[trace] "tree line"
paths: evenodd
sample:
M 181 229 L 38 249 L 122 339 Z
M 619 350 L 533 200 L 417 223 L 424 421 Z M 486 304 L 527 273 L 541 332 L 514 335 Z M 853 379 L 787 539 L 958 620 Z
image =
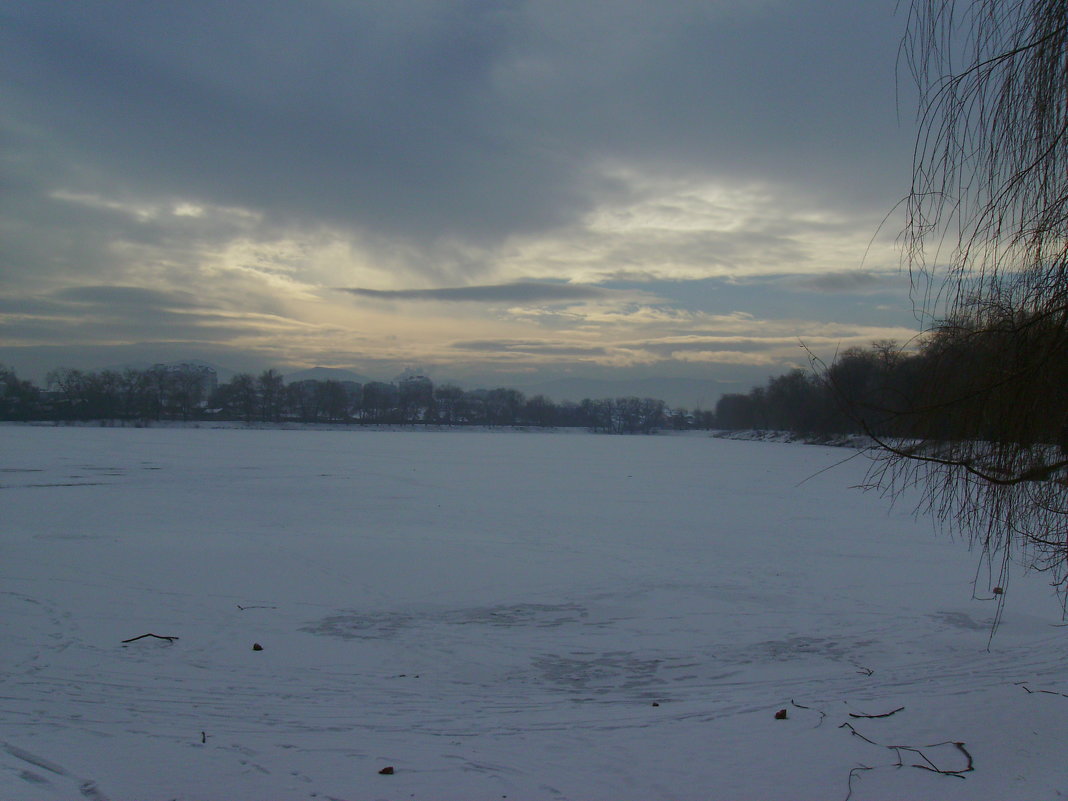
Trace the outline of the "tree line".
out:
M 683 429 L 712 426 L 712 414 L 678 408 L 669 409 L 662 399 L 630 397 L 556 402 L 541 394 L 530 396 L 511 388 L 465 390 L 452 383 L 437 385 L 424 376 L 406 377 L 393 382 L 366 382 L 309 379 L 287 383 L 280 372 L 271 368 L 256 375 L 241 372 L 220 385 L 211 369 L 193 363 L 138 369 L 88 371 L 65 368 L 48 373 L 45 389 L 18 378 L 14 371 L 0 365 L 0 419 L 73 421 L 106 420 L 141 422 L 169 420 L 216 420 L 271 423 L 283 422 L 398 425 L 582 427 L 601 433 L 648 434 L 664 428 Z
M 540 394 L 530 396 L 511 388 L 465 390 L 451 383 L 437 385 L 424 376 L 406 377 L 393 382 L 320 380 L 286 381 L 278 370 L 238 374 L 220 385 L 210 369 L 196 364 L 158 365 L 148 369 L 85 371 L 66 368 L 50 372 L 43 390 L 0 364 L 0 420 L 185 420 L 470 426 L 582 427 L 605 433 L 647 433 L 664 429 L 784 430 L 813 437 L 864 434 L 883 440 L 1010 442 L 1023 447 L 1044 443 L 1068 450 L 1068 334 L 1058 320 L 989 307 L 984 313 L 942 325 L 907 350 L 890 340 L 844 350 L 830 364 L 788 371 L 747 392 L 722 395 L 712 412 L 669 407 L 660 399 L 629 397 L 556 402 Z
M 907 351 L 893 341 L 879 341 L 866 348 L 852 348 L 839 354 L 828 366 L 818 362 L 808 371 L 797 369 L 774 377 L 744 394 L 722 395 L 714 410 L 715 428 L 786 430 L 810 435 L 867 434 L 884 443 L 910 441 L 1002 444 L 1028 448 L 1046 445 L 1068 451 L 1068 333 L 1060 317 L 989 307 L 980 313 L 956 318 L 931 331 Z
M 868 433 L 870 429 L 884 431 L 887 421 L 884 414 L 872 411 L 892 408 L 898 395 L 897 386 L 914 364 L 912 355 L 906 355 L 894 341 L 880 341 L 866 348 L 854 347 L 839 354 L 828 368 L 806 370 L 796 369 L 769 378 L 765 384 L 754 387 L 746 393 L 731 393 L 721 396 L 715 407 L 714 418 L 716 427 L 728 430 L 778 430 L 816 436 Z

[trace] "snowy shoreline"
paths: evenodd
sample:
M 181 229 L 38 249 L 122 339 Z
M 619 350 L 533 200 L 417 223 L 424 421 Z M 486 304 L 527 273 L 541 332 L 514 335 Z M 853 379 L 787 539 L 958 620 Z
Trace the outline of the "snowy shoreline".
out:
M 467 432 L 571 435 L 590 434 L 601 436 L 621 436 L 602 432 L 593 432 L 583 427 L 493 426 L 480 426 L 421 424 L 306 423 L 296 422 L 188 421 L 147 421 L 91 420 L 87 421 L 0 421 L 0 426 L 79 428 L 192 429 L 197 430 L 311 431 L 463 433 Z M 685 430 L 659 429 L 649 434 L 630 434 L 626 436 L 695 437 L 758 442 L 819 445 L 831 447 L 850 447 L 862 450 L 872 446 L 871 438 L 861 435 L 812 435 L 786 431 L 753 429 L 739 430 L 715 429 L 697 429 Z

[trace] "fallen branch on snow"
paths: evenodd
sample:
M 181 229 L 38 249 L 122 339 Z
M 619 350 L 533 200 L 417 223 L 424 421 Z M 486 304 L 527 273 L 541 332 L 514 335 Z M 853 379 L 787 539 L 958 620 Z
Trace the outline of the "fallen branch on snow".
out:
M 816 711 L 820 715 L 820 719 L 814 728 L 819 728 L 822 724 L 827 715 L 824 711 L 806 706 L 798 704 L 792 698 L 790 702 L 794 707 L 805 710 Z
M 889 717 L 905 709 L 906 707 L 902 706 L 888 712 L 879 714 L 867 714 L 849 713 L 849 717 L 860 719 L 876 719 Z
M 1016 682 L 1015 684 L 1022 687 L 1028 694 L 1047 694 L 1064 697 L 1068 698 L 1068 693 L 1046 690 L 1034 690 L 1028 687 L 1026 682 Z
M 180 638 L 176 636 L 170 636 L 158 635 L 151 633 L 147 633 L 145 634 L 122 641 L 124 644 L 136 641 L 144 638 L 149 637 L 165 640 L 172 642 Z
M 917 755 L 925 764 L 913 764 L 909 766 L 948 776 L 953 776 L 962 779 L 966 778 L 963 774 L 974 770 L 973 756 L 965 749 L 965 743 L 957 741 L 946 741 L 918 747 L 903 745 L 886 745 L 878 743 L 861 734 L 849 723 L 845 722 L 838 728 L 847 728 L 852 734 L 873 745 L 893 750 L 897 756 L 899 762 L 893 767 L 904 767 L 905 763 L 902 757 L 902 752 L 909 752 Z M 967 762 L 964 768 L 956 770 L 951 770 L 938 767 L 924 752 L 923 748 L 934 748 L 947 745 L 952 745 L 965 756 Z
M 852 795 L 853 789 L 853 780 L 859 772 L 865 771 L 874 770 L 874 767 L 864 765 L 860 765 L 850 770 L 848 777 L 847 786 L 848 791 L 844 801 L 849 801 Z

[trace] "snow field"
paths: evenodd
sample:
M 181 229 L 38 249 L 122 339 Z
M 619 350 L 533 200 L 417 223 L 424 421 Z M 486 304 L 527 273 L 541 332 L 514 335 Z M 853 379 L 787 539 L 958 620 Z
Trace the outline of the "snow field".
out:
M 573 799 L 965 799 L 1048 799 L 1068 795 L 1068 696 L 1063 672 L 1068 646 L 1059 603 L 1039 575 L 1014 575 L 1003 625 L 987 650 L 993 603 L 971 598 L 977 557 L 911 516 L 911 508 L 853 490 L 866 466 L 843 449 L 717 440 L 701 436 L 622 437 L 517 433 L 120 429 L 1 426 L 0 431 L 0 670 L 0 799 L 124 801 L 247 799 Z M 951 742 L 964 742 L 976 768 L 962 778 L 909 767 L 925 757 L 943 771 L 967 767 L 966 754 Z M 150 632 L 177 638 L 121 641 Z M 902 708 L 887 718 L 850 718 Z

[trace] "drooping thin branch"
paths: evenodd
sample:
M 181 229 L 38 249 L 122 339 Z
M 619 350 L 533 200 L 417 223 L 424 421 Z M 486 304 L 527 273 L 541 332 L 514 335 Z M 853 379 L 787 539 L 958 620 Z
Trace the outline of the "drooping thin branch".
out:
M 924 454 L 919 447 L 905 448 L 893 444 L 867 429 L 866 434 L 885 452 L 914 461 L 930 463 L 943 466 L 960 468 L 977 478 L 991 484 L 1006 486 L 1013 486 L 1027 482 L 1042 481 L 1048 480 L 1056 473 L 1068 468 L 1068 459 L 1064 459 L 1048 464 L 1040 464 L 1015 474 L 997 476 L 995 472 L 1009 473 L 993 465 L 982 468 L 976 467 L 976 461 L 968 459 L 954 459 Z

